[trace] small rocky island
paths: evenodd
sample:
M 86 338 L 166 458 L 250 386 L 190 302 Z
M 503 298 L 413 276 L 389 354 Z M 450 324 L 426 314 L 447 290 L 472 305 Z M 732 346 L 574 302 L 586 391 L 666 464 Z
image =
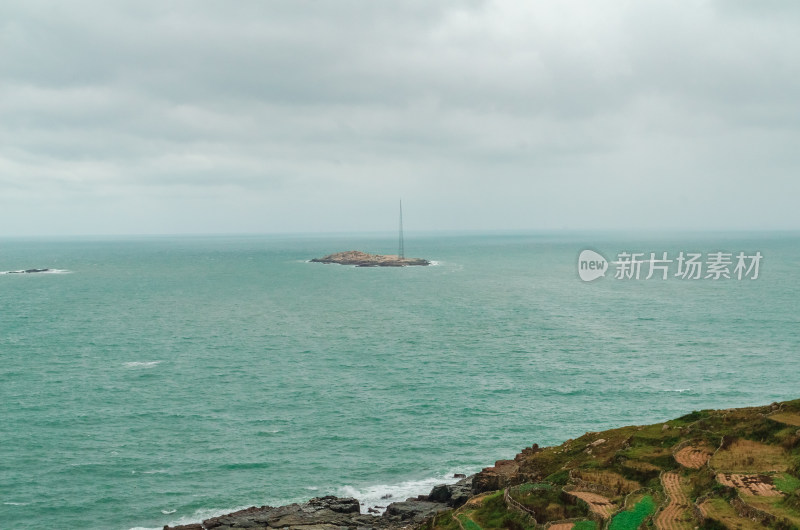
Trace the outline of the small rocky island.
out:
M 411 258 L 401 257 L 397 255 L 385 255 L 371 254 L 359 251 L 354 250 L 350 251 L 340 252 L 321 257 L 310 260 L 311 262 L 328 264 L 333 263 L 344 265 L 351 265 L 359 267 L 394 267 L 417 266 L 426 266 L 430 264 L 428 260 L 417 258 Z

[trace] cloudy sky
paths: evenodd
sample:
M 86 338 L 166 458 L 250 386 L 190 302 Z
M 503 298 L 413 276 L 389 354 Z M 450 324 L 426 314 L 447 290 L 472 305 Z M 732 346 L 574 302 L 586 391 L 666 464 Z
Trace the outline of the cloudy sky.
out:
M 0 4 L 0 236 L 67 234 L 246 233 L 394 230 L 401 196 L 408 230 L 687 229 L 800 229 L 800 3 L 793 1 L 446 1 L 415 0 L 161 1 L 64 1 L 7 0 Z

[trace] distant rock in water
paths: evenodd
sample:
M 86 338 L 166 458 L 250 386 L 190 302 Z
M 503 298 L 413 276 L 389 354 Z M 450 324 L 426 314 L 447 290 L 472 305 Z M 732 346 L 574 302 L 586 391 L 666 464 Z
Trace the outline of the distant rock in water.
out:
M 51 270 L 46 268 L 44 269 L 32 269 L 13 271 L 8 271 L 7 274 L 16 274 L 35 273 L 39 273 L 48 272 Z
M 345 265 L 353 265 L 359 267 L 393 267 L 416 266 L 426 266 L 430 264 L 428 260 L 417 258 L 401 258 L 396 255 L 384 255 L 370 254 L 363 252 L 354 250 L 331 254 L 321 258 L 316 258 L 309 261 L 323 264 L 335 263 Z

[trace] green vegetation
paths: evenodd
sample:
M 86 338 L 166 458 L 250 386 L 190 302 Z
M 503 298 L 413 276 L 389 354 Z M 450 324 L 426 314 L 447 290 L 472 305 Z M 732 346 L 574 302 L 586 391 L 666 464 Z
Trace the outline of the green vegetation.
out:
M 790 475 L 786 474 L 782 474 L 775 477 L 773 481 L 776 488 L 781 491 L 785 493 L 792 493 L 800 488 L 800 479 Z
M 648 495 L 642 498 L 632 509 L 621 512 L 614 516 L 609 526 L 609 530 L 636 530 L 645 520 L 649 516 L 655 511 L 656 505 L 652 497 Z
M 707 468 L 702 469 L 690 474 L 687 478 L 690 489 L 690 498 L 698 498 L 713 488 L 718 487 L 722 488 L 716 480 L 714 472 Z
M 453 510 L 447 510 L 437 514 L 431 519 L 427 521 L 421 526 L 420 530 L 431 530 L 435 529 L 444 530 L 460 530 L 459 525 L 453 517 Z
M 588 521 L 579 521 L 574 524 L 573 530 L 596 530 L 597 526 L 595 522 L 587 520 Z
M 459 520 L 463 526 L 465 530 L 481 530 L 483 529 L 465 514 L 461 514 L 457 516 Z
M 548 484 L 546 488 L 539 484 L 526 484 L 516 488 L 512 488 L 509 492 L 512 498 L 525 507 L 532 510 L 536 514 L 535 518 L 538 523 L 543 524 L 552 521 L 587 516 L 589 511 L 582 505 L 565 501 L 567 497 L 560 488 L 554 488 Z
M 794 528 L 800 528 L 800 512 L 785 502 L 784 498 L 775 496 L 767 497 L 763 496 L 759 497 L 749 497 L 742 497 L 747 504 L 758 509 L 771 514 L 788 524 L 784 525 Z
M 534 521 L 529 517 L 520 513 L 510 510 L 506 507 L 502 490 L 484 498 L 481 506 L 469 514 L 472 519 L 482 527 L 487 529 L 502 528 L 507 528 L 513 530 L 522 530 L 535 527 Z M 468 528 L 465 524 L 465 530 L 477 530 L 474 528 Z
M 675 461 L 669 448 L 661 447 L 660 444 L 656 445 L 645 444 L 642 439 L 635 440 L 639 445 L 633 446 L 620 452 L 620 456 L 633 460 L 641 461 L 656 466 L 659 470 L 664 469 L 669 470 L 679 467 Z M 651 442 L 657 443 L 653 439 Z
M 557 472 L 550 475 L 545 478 L 545 481 L 557 485 L 564 485 L 568 483 L 569 477 L 569 470 L 561 470 Z
M 784 471 L 791 466 L 791 461 L 783 448 L 776 445 L 770 445 L 745 439 L 738 439 L 733 441 L 726 447 L 717 452 L 711 459 L 711 466 L 720 471 L 744 473 L 755 473 L 767 471 Z
M 796 427 L 800 427 L 800 417 L 797 413 L 787 412 L 781 412 L 779 413 L 771 415 L 767 418 L 773 421 Z
M 693 411 L 692 413 L 685 415 L 681 417 L 676 420 L 682 422 L 686 424 L 693 423 L 709 416 L 708 411 Z
M 544 483 L 528 483 L 517 486 L 513 488 L 512 492 L 515 493 L 522 494 L 527 493 L 534 490 L 549 490 L 553 488 L 552 484 L 546 482 Z
M 631 480 L 618 473 L 611 471 L 587 471 L 578 473 L 578 477 L 582 480 L 590 483 L 602 485 L 612 491 L 617 495 L 627 494 L 641 488 L 641 484 L 637 481 Z
M 654 482 L 657 485 L 662 468 L 648 462 L 637 460 L 630 460 L 623 457 L 620 460 L 619 470 L 621 475 L 627 479 L 648 486 Z
M 729 503 L 722 499 L 717 498 L 709 501 L 703 506 L 705 506 L 710 520 L 704 524 L 703 528 L 733 528 L 741 530 L 763 530 L 763 526 L 749 519 L 740 517 Z

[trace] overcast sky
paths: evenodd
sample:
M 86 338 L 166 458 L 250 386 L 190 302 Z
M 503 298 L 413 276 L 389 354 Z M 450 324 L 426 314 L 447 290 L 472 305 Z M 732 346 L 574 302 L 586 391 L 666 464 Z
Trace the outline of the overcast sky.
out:
M 439 1 L 339 0 L 241 1 L 2 1 L 0 12 L 0 235 L 292 232 L 395 230 L 398 201 L 402 196 L 407 230 L 686 229 L 800 229 L 800 2 L 792 1 Z

